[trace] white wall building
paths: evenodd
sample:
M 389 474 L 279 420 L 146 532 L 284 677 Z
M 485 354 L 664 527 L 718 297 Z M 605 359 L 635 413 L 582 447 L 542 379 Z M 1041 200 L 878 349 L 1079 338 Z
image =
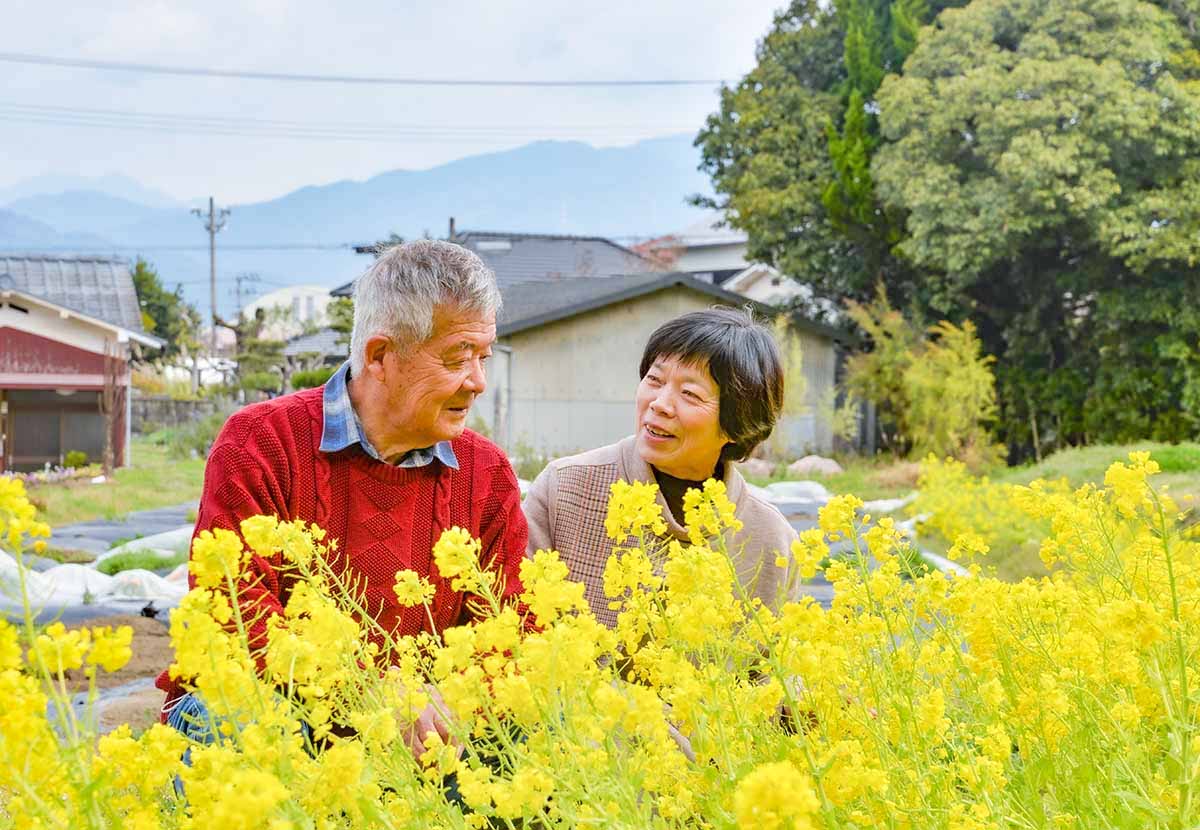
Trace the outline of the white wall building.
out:
M 327 307 L 333 299 L 328 288 L 314 285 L 302 285 L 280 288 L 259 297 L 242 307 L 242 315 L 252 319 L 259 309 L 269 312 L 269 321 L 263 332 L 264 336 L 271 339 L 286 340 L 307 329 L 323 327 L 327 321 Z
M 703 219 L 677 232 L 637 246 L 637 250 L 645 252 L 669 270 L 687 273 L 698 279 L 712 283 L 726 290 L 768 305 L 786 304 L 798 296 L 810 300 L 811 294 L 806 287 L 786 277 L 769 265 L 748 261 L 748 237 L 745 232 L 723 225 L 723 214 L 711 213 Z

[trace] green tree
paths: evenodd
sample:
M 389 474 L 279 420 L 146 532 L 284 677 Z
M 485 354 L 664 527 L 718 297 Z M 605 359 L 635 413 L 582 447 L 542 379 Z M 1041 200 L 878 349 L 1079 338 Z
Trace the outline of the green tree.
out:
M 848 303 L 848 314 L 870 340 L 871 349 L 852 356 L 847 363 L 845 387 L 851 393 L 876 404 L 884 443 L 894 454 L 921 457 L 931 452 L 939 456 L 951 455 L 977 468 L 996 461 L 996 452 L 988 428 L 996 416 L 995 378 L 991 367 L 995 360 L 982 352 L 982 345 L 970 320 L 960 327 L 944 320 L 929 328 L 923 337 L 920 328 L 891 306 L 882 284 L 871 304 Z
M 285 345 L 283 341 L 263 337 L 264 326 L 269 322 L 270 314 L 260 307 L 253 317 L 239 316 L 237 323 L 233 325 L 220 321 L 221 325 L 231 328 L 235 334 L 238 383 L 245 389 L 277 392 L 282 387 L 285 363 L 283 352 Z
M 188 350 L 195 339 L 200 325 L 200 316 L 197 310 L 183 299 L 181 286 L 177 286 L 173 291 L 166 290 L 154 266 L 138 256 L 132 274 L 141 314 L 143 327 L 147 332 L 165 340 L 165 346 L 158 356 L 169 360 Z
M 851 299 L 847 304 L 847 314 L 867 338 L 870 349 L 856 353 L 847 360 L 845 386 L 851 394 L 875 404 L 880 425 L 879 430 L 884 446 L 895 454 L 905 455 L 912 443 L 908 420 L 909 398 L 904 379 L 915 358 L 921 339 L 919 328 L 908 320 L 890 304 L 885 287 L 880 283 L 873 301 L 864 304 Z
M 1139 0 L 977 0 L 964 9 L 947 11 L 922 36 L 900 75 L 885 80 L 878 95 L 884 140 L 871 164 L 877 190 L 886 204 L 907 214 L 907 233 L 897 249 L 925 274 L 928 306 L 954 319 L 974 318 L 989 352 L 997 355 L 1003 428 L 1010 445 L 1036 450 L 1046 441 L 1183 437 L 1200 427 L 1196 393 L 1198 324 L 1194 314 L 1200 245 L 1200 76 L 1181 17 Z
M 709 117 L 696 142 L 702 153 L 702 167 L 712 178 L 716 197 L 693 199 L 699 204 L 724 210 L 731 224 L 748 232 L 750 258 L 770 263 L 826 296 L 869 301 L 876 283 L 882 279 L 901 306 L 921 294 L 921 276 L 892 250 L 903 234 L 903 213 L 883 205 L 876 195 L 870 164 L 880 142 L 875 95 L 886 73 L 898 71 L 917 41 L 919 27 L 946 6 L 961 5 L 965 0 L 929 3 L 922 0 L 842 0 L 834 3 L 795 0 L 776 20 L 757 50 L 757 66 L 735 87 L 722 89 L 720 110 Z
M 348 297 L 337 297 L 327 306 L 326 315 L 329 323 L 329 327 L 338 333 L 337 343 L 344 346 L 348 346 L 353 326 L 353 300 Z

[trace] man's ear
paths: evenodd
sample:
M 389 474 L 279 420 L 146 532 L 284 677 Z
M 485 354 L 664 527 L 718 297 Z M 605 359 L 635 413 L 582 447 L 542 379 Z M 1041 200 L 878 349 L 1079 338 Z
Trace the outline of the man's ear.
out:
M 377 381 L 384 382 L 386 378 L 386 371 L 384 360 L 392 345 L 391 338 L 385 335 L 378 334 L 368 338 L 364 348 L 364 373 L 370 376 Z

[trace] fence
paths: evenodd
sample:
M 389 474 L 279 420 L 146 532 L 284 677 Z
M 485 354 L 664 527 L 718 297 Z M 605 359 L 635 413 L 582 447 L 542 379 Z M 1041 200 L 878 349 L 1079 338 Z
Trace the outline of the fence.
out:
M 203 418 L 229 407 L 229 402 L 217 399 L 185 400 L 173 399 L 167 396 L 142 396 L 135 393 L 131 401 L 132 418 L 131 429 L 134 434 L 143 434 L 164 427 L 177 427 Z

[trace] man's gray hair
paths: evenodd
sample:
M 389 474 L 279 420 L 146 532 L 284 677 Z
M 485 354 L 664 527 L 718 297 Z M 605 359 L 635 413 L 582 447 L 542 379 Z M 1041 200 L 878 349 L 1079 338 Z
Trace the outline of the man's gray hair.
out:
M 418 240 L 391 247 L 356 281 L 353 292 L 354 318 L 350 346 L 351 373 L 359 376 L 363 370 L 366 344 L 370 337 L 380 334 L 391 337 L 404 347 L 427 341 L 432 335 L 434 306 L 447 305 L 486 316 L 500 312 L 501 299 L 494 273 L 475 253 L 459 245 L 439 240 Z

